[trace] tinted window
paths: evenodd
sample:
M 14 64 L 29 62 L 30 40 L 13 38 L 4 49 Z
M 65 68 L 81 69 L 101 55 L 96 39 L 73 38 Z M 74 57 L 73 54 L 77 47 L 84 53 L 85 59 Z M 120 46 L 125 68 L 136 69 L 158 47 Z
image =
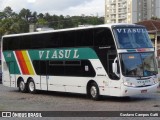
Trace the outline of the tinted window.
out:
M 61 32 L 47 33 L 41 34 L 29 35 L 13 37 L 4 38 L 4 45 L 3 49 L 6 50 L 12 50 L 29 49 L 38 49 L 47 48 L 66 47 L 74 47 L 91 46 L 89 47 L 98 46 L 110 46 L 114 45 L 114 43 L 112 35 L 110 30 L 105 28 L 97 28 L 95 29 L 88 29 L 67 31 Z
M 35 70 L 38 75 L 47 75 L 47 65 L 48 61 L 40 61 L 36 60 L 34 61 L 33 62 L 33 63 Z
M 45 48 L 49 48 L 60 47 L 61 43 L 60 36 L 59 38 L 60 34 L 57 32 L 53 33 L 50 33 L 46 34 L 43 40 L 45 43 L 44 49 Z
M 66 32 L 60 33 L 61 47 L 71 47 L 75 46 L 75 40 L 76 42 L 75 37 L 75 31 L 70 31 Z
M 94 35 L 94 46 L 98 46 L 101 47 L 106 46 L 110 46 L 110 47 L 114 46 L 114 40 L 111 32 L 110 29 L 102 28 L 97 28 L 96 30 L 95 28 Z
M 35 70 L 38 75 L 46 75 L 63 76 L 69 76 L 86 77 L 93 77 L 95 76 L 95 72 L 94 69 L 91 64 L 90 61 L 86 60 L 80 61 L 41 61 L 35 60 L 37 61 L 33 61 L 33 63 Z
M 4 38 L 3 41 L 3 49 L 6 50 L 13 50 L 19 48 L 20 40 L 20 39 L 15 38 L 17 37 L 7 37 L 9 38 Z
M 94 41 L 93 36 L 93 29 L 89 29 L 85 30 L 79 30 L 75 33 L 76 35 L 76 46 L 93 46 L 93 39 Z
M 16 41 L 19 41 L 19 45 L 15 47 L 15 50 L 20 49 L 26 49 L 30 48 L 30 47 L 32 43 L 31 44 L 32 40 L 32 36 L 27 36 L 23 37 L 25 36 L 19 36 L 21 37 L 16 37 L 14 41 L 13 41 L 16 45 Z M 13 50 L 14 50 L 14 49 L 13 48 Z

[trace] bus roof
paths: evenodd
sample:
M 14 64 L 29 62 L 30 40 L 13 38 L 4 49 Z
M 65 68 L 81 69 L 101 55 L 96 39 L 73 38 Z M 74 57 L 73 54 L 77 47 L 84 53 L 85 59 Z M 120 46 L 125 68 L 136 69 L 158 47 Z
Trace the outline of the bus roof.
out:
M 21 36 L 32 35 L 49 33 L 58 32 L 69 31 L 76 30 L 89 29 L 93 28 L 106 27 L 110 28 L 114 26 L 118 26 L 116 27 L 121 26 L 136 26 L 143 27 L 140 25 L 133 24 L 121 23 L 115 23 L 111 24 L 107 24 L 97 25 L 86 26 L 80 27 L 70 28 L 64 29 L 52 30 L 37 32 L 32 32 L 26 33 L 14 34 L 6 35 L 2 36 L 2 40 L 4 37 L 12 37 Z

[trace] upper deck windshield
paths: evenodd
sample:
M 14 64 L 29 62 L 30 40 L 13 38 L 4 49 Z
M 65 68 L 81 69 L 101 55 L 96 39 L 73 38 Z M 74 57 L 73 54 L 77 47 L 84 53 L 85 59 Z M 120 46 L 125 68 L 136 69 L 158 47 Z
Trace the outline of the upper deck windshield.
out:
M 154 53 L 128 53 L 130 54 L 123 53 L 125 54 L 121 54 L 121 58 L 122 72 L 124 76 L 131 77 L 143 77 L 152 76 L 158 73 L 157 71 L 158 71 L 157 69 L 156 62 L 154 58 Z
M 116 39 L 118 46 L 118 48 L 125 49 L 130 49 L 145 48 L 153 48 L 153 46 L 149 37 L 146 29 L 142 27 L 129 27 L 131 28 L 127 27 L 117 27 L 119 28 L 114 28 L 114 31 Z

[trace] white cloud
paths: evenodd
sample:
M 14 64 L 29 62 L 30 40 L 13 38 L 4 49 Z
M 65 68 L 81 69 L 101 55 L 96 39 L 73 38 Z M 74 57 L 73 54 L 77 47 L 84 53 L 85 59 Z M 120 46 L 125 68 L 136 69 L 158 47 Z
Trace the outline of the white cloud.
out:
M 32 3 L 36 2 L 36 0 L 27 0 L 27 2 Z
M 74 14 L 83 14 L 88 15 L 92 15 L 96 16 L 94 15 L 104 16 L 104 8 L 105 4 L 104 6 L 104 0 L 94 0 L 90 2 L 86 2 L 85 4 L 80 5 L 76 7 L 70 7 L 69 10 L 71 15 L 74 11 Z
M 62 15 L 71 15 L 69 16 L 75 15 L 79 15 L 83 14 L 88 15 L 95 15 L 104 16 L 104 9 L 105 3 L 104 5 L 104 0 L 0 0 L 1 4 L 0 5 L 0 10 L 3 10 L 6 6 L 10 6 L 13 10 L 14 11 L 18 12 L 23 8 L 30 9 L 31 11 L 35 11 L 39 13 L 45 13 L 47 12 L 51 14 Z
M 18 11 L 23 8 L 27 7 L 28 2 L 25 0 L 1 0 L 0 9 L 1 10 L 3 10 L 5 7 L 10 6 L 13 10 L 17 12 Z

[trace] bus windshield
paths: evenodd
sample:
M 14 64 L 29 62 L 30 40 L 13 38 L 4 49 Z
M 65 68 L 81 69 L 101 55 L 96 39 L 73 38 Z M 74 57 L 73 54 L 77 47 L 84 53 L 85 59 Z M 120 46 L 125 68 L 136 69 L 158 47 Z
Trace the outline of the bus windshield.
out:
M 154 53 L 133 53 L 131 54 L 121 54 L 121 58 L 122 72 L 124 76 L 131 77 L 145 77 L 155 75 L 159 72 L 156 71 L 158 71 L 157 69 L 156 62 L 154 58 Z
M 118 46 L 118 48 L 123 49 L 130 49 L 145 48 L 153 48 L 151 41 L 149 37 L 146 29 L 142 27 L 133 28 L 129 28 L 128 27 L 124 28 L 114 28 L 114 31 L 116 39 Z

